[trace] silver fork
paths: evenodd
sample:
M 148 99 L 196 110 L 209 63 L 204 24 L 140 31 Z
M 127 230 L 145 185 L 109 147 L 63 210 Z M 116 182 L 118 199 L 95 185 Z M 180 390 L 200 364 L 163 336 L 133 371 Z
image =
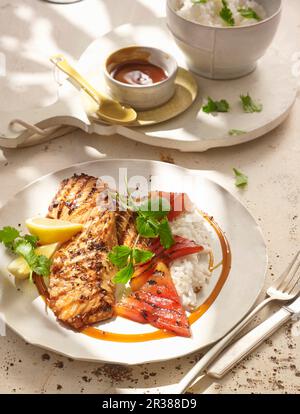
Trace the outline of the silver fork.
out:
M 187 373 L 179 383 L 166 388 L 165 392 L 177 394 L 183 393 L 195 380 L 198 376 L 202 374 L 205 370 L 217 357 L 224 349 L 236 336 L 266 305 L 275 300 L 285 302 L 292 300 L 300 294 L 300 252 L 299 250 L 294 259 L 283 273 L 279 279 L 277 279 L 273 285 L 269 287 L 266 293 L 267 298 L 264 300 L 251 312 L 231 331 L 211 348 L 200 361 L 196 363 L 192 369 Z

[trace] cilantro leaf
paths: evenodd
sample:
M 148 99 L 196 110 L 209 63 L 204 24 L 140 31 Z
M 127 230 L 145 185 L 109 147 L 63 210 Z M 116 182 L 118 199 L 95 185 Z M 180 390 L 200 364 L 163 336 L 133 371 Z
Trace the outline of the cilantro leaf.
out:
M 159 228 L 159 232 L 160 242 L 163 247 L 167 249 L 171 247 L 174 243 L 174 239 L 172 235 L 172 233 L 168 219 L 163 219 L 160 224 Z
M 108 257 L 111 262 L 115 265 L 120 268 L 124 267 L 128 264 L 128 260 L 130 257 L 131 253 L 131 249 L 128 247 L 124 245 L 120 246 L 115 246 L 109 254 Z
M 143 237 L 152 238 L 158 237 L 159 233 L 160 221 L 165 218 L 169 213 L 171 209 L 170 204 L 168 200 L 162 197 L 156 197 L 148 200 L 140 205 L 137 211 L 138 216 L 136 220 L 136 225 L 138 233 Z
M 235 22 L 232 11 L 230 9 L 226 0 L 222 0 L 223 7 L 220 12 L 219 14 L 222 19 L 230 26 L 234 26 L 235 24 Z
M 261 21 L 262 19 L 256 12 L 255 10 L 250 7 L 246 8 L 239 8 L 238 11 L 240 13 L 242 17 L 250 19 L 254 19 L 258 21 Z
M 115 283 L 126 284 L 130 280 L 134 273 L 134 265 L 137 264 L 145 263 L 151 259 L 154 255 L 151 251 L 143 250 L 135 248 L 132 249 L 127 246 L 123 245 L 121 246 L 115 246 L 109 254 L 108 257 L 113 264 L 119 268 L 119 270 L 115 276 L 114 281 Z
M 129 280 L 130 280 L 134 273 L 134 267 L 132 262 L 131 261 L 128 265 L 119 271 L 118 271 L 113 280 L 114 280 L 115 283 L 126 284 L 127 284 Z
M 46 257 L 47 256 L 42 255 L 38 255 L 35 253 L 34 246 L 28 241 L 24 237 L 17 240 L 15 244 L 15 253 L 24 258 L 31 270 L 31 276 L 33 272 L 41 276 L 48 276 L 50 273 L 51 260 Z
M 235 168 L 233 168 L 233 169 L 236 179 L 235 185 L 238 187 L 245 187 L 248 183 L 248 177 L 243 173 L 237 169 Z
M 249 94 L 248 92 L 247 95 L 240 95 L 240 97 L 244 111 L 244 112 L 248 113 L 261 112 L 263 108 L 263 105 L 255 102 L 253 100 Z
M 31 281 L 33 272 L 39 275 L 44 276 L 48 276 L 50 273 L 51 260 L 45 256 L 36 254 L 35 249 L 37 245 L 38 239 L 36 236 L 28 235 L 22 236 L 18 230 L 12 227 L 7 226 L 0 230 L 0 242 L 1 242 L 14 253 L 24 258 L 28 265 L 30 269 L 30 279 Z
M 161 197 L 157 198 L 149 199 L 144 203 L 140 207 L 137 212 L 138 216 L 136 220 L 136 225 L 138 233 L 143 237 L 152 238 L 159 237 L 161 242 L 162 246 L 166 248 L 170 247 L 173 243 L 173 239 L 171 229 L 167 217 L 171 209 L 170 202 L 165 198 Z
M 228 132 L 230 136 L 237 136 L 241 135 L 246 134 L 246 131 L 235 129 L 230 129 L 232 130 L 228 130 L 230 131 Z
M 136 216 L 135 223 L 138 235 L 147 238 L 159 238 L 163 247 L 168 248 L 173 244 L 173 239 L 171 230 L 167 217 L 171 210 L 170 202 L 164 197 L 150 197 L 146 200 L 140 203 L 133 203 L 132 210 L 136 212 Z M 109 253 L 109 260 L 118 267 L 121 268 L 127 267 L 128 263 L 136 264 L 145 262 L 149 260 L 153 257 L 153 253 L 133 248 L 132 250 L 125 246 L 118 246 Z
M 34 257 L 36 257 L 35 261 L 32 267 L 32 271 L 41 276 L 47 276 L 50 274 L 51 260 L 45 256 L 43 255 L 37 255 Z
M 229 103 L 225 100 L 223 99 L 219 101 L 214 101 L 211 97 L 207 97 L 208 100 L 207 104 L 202 107 L 202 110 L 207 113 L 222 112 L 229 112 L 230 108 L 230 107 Z
M 228 112 L 230 108 L 230 107 L 229 103 L 225 100 L 223 99 L 219 101 L 216 101 L 215 103 L 216 107 L 216 111 L 219 112 Z
M 14 248 L 14 252 L 19 255 L 25 257 L 23 258 L 29 257 L 32 253 L 34 256 L 34 249 L 32 245 L 27 241 L 23 239 L 18 239 L 15 244 Z
M 160 197 L 156 197 L 154 198 L 150 198 L 145 202 L 140 205 L 137 212 L 138 214 L 143 216 L 144 217 L 151 217 L 156 219 L 159 220 L 167 216 L 171 209 L 170 203 L 169 202 L 166 198 Z
M 20 232 L 16 229 L 12 227 L 8 226 L 6 226 L 0 230 L 0 242 L 1 242 L 7 247 L 13 249 L 13 245 L 12 245 L 16 238 L 17 238 L 20 236 Z
M 33 235 L 28 235 L 28 234 L 24 236 L 24 239 L 30 243 L 33 247 L 36 247 L 39 239 L 38 237 Z
M 207 0 L 192 0 L 192 3 L 195 4 L 206 4 L 207 2 Z
M 214 101 L 209 97 L 207 98 L 208 100 L 207 104 L 202 107 L 202 110 L 207 113 L 211 113 L 216 112 L 217 107 L 216 106 L 215 101 Z
M 139 215 L 136 220 L 136 227 L 139 234 L 143 237 L 150 238 L 154 238 L 158 237 L 159 233 L 159 221 L 156 220 L 151 218 L 144 217 L 143 215 Z
M 132 252 L 132 256 L 134 260 L 135 264 L 140 264 L 148 262 L 154 255 L 151 251 L 138 249 L 134 248 Z

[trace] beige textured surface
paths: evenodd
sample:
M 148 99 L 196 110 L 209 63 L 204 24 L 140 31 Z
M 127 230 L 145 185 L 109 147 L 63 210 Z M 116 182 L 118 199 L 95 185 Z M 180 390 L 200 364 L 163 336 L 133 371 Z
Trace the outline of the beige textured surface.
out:
M 0 205 L 22 187 L 39 176 L 78 162 L 106 157 L 159 159 L 191 168 L 215 170 L 217 180 L 241 199 L 261 224 L 267 242 L 270 260 L 267 285 L 283 270 L 291 256 L 300 246 L 300 142 L 299 138 L 300 122 L 300 102 L 299 98 L 290 117 L 281 127 L 262 139 L 237 147 L 213 150 L 202 154 L 184 154 L 135 143 L 117 136 L 109 137 L 88 136 L 81 132 L 76 132 L 47 144 L 20 150 L 0 150 L 0 180 L 1 184 Z M 8 329 L 6 337 L 0 337 L 0 392 L 19 393 L 61 392 L 74 393 L 113 393 L 116 387 L 134 387 L 143 388 L 167 384 L 170 378 L 179 379 L 200 355 L 195 355 L 163 364 L 156 364 L 128 368 L 72 361 L 26 344 Z M 221 381 L 215 381 L 205 378 L 194 388 L 194 392 L 273 393 L 300 393 L 300 321 L 286 326 L 279 331 L 256 352 Z M 76 58 L 92 39 L 112 27 L 128 20 L 128 13 L 123 13 L 133 0 L 122 1 L 123 14 L 112 4 L 117 2 L 89 0 L 70 6 L 51 5 L 33 0 L 21 2 L 0 0 L 1 19 L 8 21 L 7 16 L 20 16 L 22 8 L 31 8 L 40 19 L 46 19 L 51 30 L 44 34 L 51 38 L 57 49 Z M 298 0 L 285 0 L 285 16 L 279 34 L 282 45 L 289 45 L 291 40 L 300 39 L 300 5 Z M 30 41 L 35 47 L 35 54 L 42 53 L 43 48 L 33 32 L 27 36 L 22 36 L 23 25 L 19 29 L 9 30 L 9 36 L 18 38 L 15 42 L 21 52 L 20 59 L 25 56 L 25 43 Z M 155 1 L 151 12 L 148 0 L 140 0 L 132 14 L 134 18 L 145 16 L 150 20 L 155 18 L 153 10 L 160 12 L 161 2 Z M 233 166 L 239 168 L 249 176 L 249 187 L 244 192 L 235 188 L 231 171 Z M 80 16 L 84 9 L 90 16 L 91 22 L 87 27 L 83 27 Z M 19 64 L 15 50 L 9 57 L 11 61 Z M 276 309 L 275 305 L 262 314 L 257 321 Z M 294 46 L 294 52 L 300 52 L 300 46 Z M 3 36 L 1 31 L 0 43 L 3 48 Z M 32 69 L 24 62 L 23 68 Z M 66 37 L 74 39 L 68 44 Z

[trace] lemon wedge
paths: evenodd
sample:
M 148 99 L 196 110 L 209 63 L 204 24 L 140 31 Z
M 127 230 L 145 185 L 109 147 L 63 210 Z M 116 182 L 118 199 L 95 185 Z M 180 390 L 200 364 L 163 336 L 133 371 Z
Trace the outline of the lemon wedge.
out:
M 31 234 L 37 236 L 39 239 L 39 243 L 43 244 L 49 244 L 58 242 L 62 243 L 68 241 L 75 235 L 79 232 L 82 231 L 83 225 L 66 221 L 53 219 L 36 217 L 26 220 L 26 225 Z
M 23 257 L 19 257 L 9 264 L 7 270 L 8 268 L 9 274 L 10 273 L 18 279 L 25 279 L 29 278 L 30 274 L 30 269 L 27 263 Z M 43 255 L 50 259 L 54 254 L 56 252 L 60 245 L 60 243 L 53 243 L 53 244 L 42 246 L 35 249 L 35 253 L 38 255 Z

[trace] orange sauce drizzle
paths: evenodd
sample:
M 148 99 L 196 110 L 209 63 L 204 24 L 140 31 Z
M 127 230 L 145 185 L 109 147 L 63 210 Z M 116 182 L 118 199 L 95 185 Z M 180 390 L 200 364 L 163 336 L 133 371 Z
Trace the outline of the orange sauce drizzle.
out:
M 212 227 L 216 233 L 219 239 L 223 257 L 222 262 L 218 265 L 214 267 L 214 257 L 212 253 L 209 256 L 209 269 L 213 270 L 218 267 L 222 266 L 221 274 L 216 285 L 210 295 L 203 304 L 202 304 L 194 311 L 190 314 L 189 319 L 190 326 L 197 321 L 200 317 L 204 315 L 214 302 L 218 296 L 228 277 L 231 266 L 231 250 L 227 238 L 218 225 L 213 219 L 206 214 L 202 213 L 204 217 Z M 177 335 L 161 330 L 157 330 L 153 332 L 140 334 L 127 334 L 107 332 L 92 326 L 84 329 L 80 332 L 95 339 L 116 342 L 133 343 L 159 340 L 176 336 Z M 46 286 L 42 277 L 38 276 L 35 276 L 35 282 L 40 295 L 44 297 L 48 302 L 48 291 Z
M 211 273 L 214 269 L 214 255 L 213 251 L 210 251 L 208 255 L 209 256 L 208 269 Z

